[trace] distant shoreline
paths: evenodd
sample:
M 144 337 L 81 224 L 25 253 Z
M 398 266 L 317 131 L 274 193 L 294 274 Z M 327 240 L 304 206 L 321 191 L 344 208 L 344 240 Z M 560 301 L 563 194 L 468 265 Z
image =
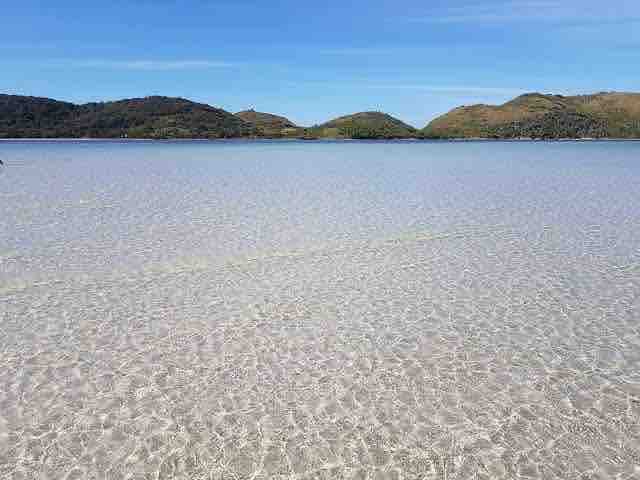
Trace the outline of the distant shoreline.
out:
M 535 93 L 525 94 L 501 105 L 480 104 L 458 107 L 428 123 L 424 128 L 417 128 L 387 113 L 380 111 L 366 111 L 345 115 L 308 127 L 300 126 L 280 115 L 252 110 L 233 113 L 210 105 L 194 102 L 184 98 L 156 96 L 78 105 L 53 99 L 0 94 L 0 136 L 10 140 L 61 140 L 68 141 L 111 140 L 115 141 L 170 140 L 275 140 L 334 141 L 347 140 L 539 141 L 585 141 L 640 140 L 640 93 L 602 92 L 590 95 L 566 96 Z
M 446 139 L 414 138 L 406 138 L 390 139 L 382 138 L 378 139 L 374 138 L 357 139 L 351 138 L 328 138 L 306 139 L 301 138 L 235 137 L 233 138 L 213 138 L 209 139 L 197 138 L 169 138 L 165 139 L 143 138 L 0 138 L 0 142 L 9 143 L 29 142 L 34 143 L 76 143 L 80 142 L 95 143 L 101 142 L 106 143 L 167 143 L 188 142 L 192 143 L 247 142 L 268 142 L 291 143 L 302 143 L 306 144 L 338 142 L 373 143 L 405 142 L 424 143 L 546 143 L 576 142 L 591 143 L 618 142 L 640 142 L 640 138 L 549 138 L 545 139 L 535 138 L 451 138 Z

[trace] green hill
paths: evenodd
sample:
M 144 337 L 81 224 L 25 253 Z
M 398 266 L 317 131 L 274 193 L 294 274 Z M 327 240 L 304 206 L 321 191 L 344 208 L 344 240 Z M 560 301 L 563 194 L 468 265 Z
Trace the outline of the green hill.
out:
M 640 138 L 640 94 L 611 92 L 577 96 L 546 95 L 537 93 L 525 94 L 500 106 L 478 105 L 459 107 L 431 122 L 422 132 L 426 138 L 616 138 Z
M 351 138 L 360 139 L 409 138 L 415 136 L 416 132 L 415 128 L 387 114 L 380 112 L 361 112 L 350 115 L 344 116 L 334 119 L 319 126 L 311 129 L 311 134 L 321 137 Z
M 233 114 L 221 109 L 180 98 L 156 96 L 80 105 L 44 98 L 0 94 L 0 138 L 195 138 L 206 139 L 240 137 L 265 137 L 361 139 L 430 138 L 640 138 L 640 93 L 609 93 L 575 96 L 548 95 L 537 93 L 525 94 L 499 106 L 479 105 L 459 107 L 433 121 L 421 131 L 383 112 L 363 112 L 336 118 L 321 125 L 308 128 L 299 128 L 285 117 L 249 110 Z
M 66 125 L 73 117 L 78 107 L 73 104 L 45 98 L 10 95 L 0 95 L 0 138 L 28 138 L 51 137 L 68 137 L 73 136 Z
M 251 109 L 235 113 L 236 116 L 246 123 L 252 125 L 259 130 L 260 134 L 267 136 L 278 136 L 295 134 L 299 127 L 285 117 L 267 113 L 259 112 Z
M 93 103 L 79 105 L 42 98 L 0 95 L 0 138 L 54 138 L 61 137 L 78 138 L 82 137 L 99 138 L 218 138 L 248 136 L 256 133 L 256 129 L 230 113 L 210 106 L 189 101 L 181 98 L 159 97 L 136 98 L 112 102 Z

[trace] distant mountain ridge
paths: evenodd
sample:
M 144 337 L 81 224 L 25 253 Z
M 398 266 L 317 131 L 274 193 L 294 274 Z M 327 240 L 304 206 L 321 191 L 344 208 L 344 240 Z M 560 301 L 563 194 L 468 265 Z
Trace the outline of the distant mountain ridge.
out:
M 66 126 L 76 112 L 77 106 L 70 103 L 44 98 L 0 94 L 0 138 L 16 138 L 49 136 L 54 137 L 63 137 L 70 136 Z
M 500 106 L 478 105 L 459 107 L 432 121 L 422 132 L 426 138 L 547 138 L 551 139 L 570 138 L 640 138 L 640 94 L 634 93 L 602 92 L 597 94 L 574 96 L 548 95 L 536 93 L 522 95 Z
M 0 95 L 0 138 L 79 138 L 83 137 L 100 138 L 220 138 L 246 136 L 258 133 L 254 127 L 228 112 L 217 108 L 184 99 L 158 96 L 128 99 L 112 102 L 91 103 L 78 105 L 46 98 Z
M 325 123 L 316 128 L 321 136 L 352 138 L 372 139 L 379 138 L 383 139 L 402 138 L 410 138 L 416 135 L 417 129 L 386 113 L 375 111 L 370 111 L 366 112 L 361 112 L 336 118 Z
M 591 95 L 567 96 L 533 93 L 520 96 L 502 105 L 477 105 L 458 107 L 434 120 L 420 131 L 387 113 L 372 111 L 346 115 L 309 128 L 299 127 L 283 116 L 247 110 L 233 114 L 222 109 L 181 98 L 156 96 L 80 105 L 47 98 L 0 94 L 0 138 L 91 138 L 208 139 L 225 138 L 382 139 L 459 139 L 480 138 L 489 139 L 540 138 L 544 139 L 601 138 L 640 139 L 640 93 L 603 92 Z
M 299 127 L 287 118 L 278 115 L 256 111 L 252 109 L 247 110 L 235 113 L 236 116 L 245 122 L 254 126 L 266 134 L 270 133 L 277 134 L 287 129 L 298 129 Z

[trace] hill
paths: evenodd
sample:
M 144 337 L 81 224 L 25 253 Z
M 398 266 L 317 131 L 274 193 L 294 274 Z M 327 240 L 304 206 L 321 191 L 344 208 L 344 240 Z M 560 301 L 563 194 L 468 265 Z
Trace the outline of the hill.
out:
M 186 138 L 207 139 L 239 137 L 294 138 L 308 139 L 325 138 L 348 139 L 457 138 L 640 138 L 640 93 L 605 92 L 591 95 L 567 96 L 533 93 L 520 96 L 502 105 L 476 105 L 459 107 L 436 119 L 420 131 L 390 115 L 380 112 L 362 112 L 337 118 L 320 125 L 309 128 L 300 128 L 285 117 L 249 110 L 233 114 L 218 108 L 180 98 L 156 96 L 80 105 L 46 98 L 0 94 L 0 138 Z
M 0 95 L 0 138 L 26 138 L 53 137 L 63 137 L 72 136 L 64 124 L 72 119 L 78 107 L 73 104 L 45 98 L 10 95 Z
M 246 123 L 254 126 L 262 134 L 267 136 L 278 135 L 276 136 L 294 133 L 299 127 L 285 117 L 268 113 L 258 112 L 252 109 L 235 113 L 236 116 Z
M 312 134 L 322 137 L 352 138 L 359 139 L 412 138 L 417 132 L 415 128 L 385 113 L 379 112 L 362 112 L 340 117 L 332 120 L 312 129 Z
M 255 129 L 225 110 L 179 98 L 153 96 L 151 97 L 130 99 L 113 102 L 85 104 L 80 107 L 78 114 L 72 123 L 73 128 L 84 136 L 97 137 L 115 137 L 126 136 L 136 138 L 221 138 L 242 136 L 251 134 Z
M 592 95 L 569 96 L 549 95 L 537 93 L 525 94 L 500 106 L 478 105 L 459 107 L 431 122 L 422 132 L 426 138 L 616 138 L 640 138 L 640 94 L 628 93 L 605 92 Z
M 79 105 L 43 98 L 0 95 L 0 138 L 78 138 L 82 137 L 99 138 L 219 138 L 245 136 L 256 134 L 256 129 L 230 113 L 220 109 L 180 98 L 158 97 L 135 98 L 112 102 L 93 103 Z

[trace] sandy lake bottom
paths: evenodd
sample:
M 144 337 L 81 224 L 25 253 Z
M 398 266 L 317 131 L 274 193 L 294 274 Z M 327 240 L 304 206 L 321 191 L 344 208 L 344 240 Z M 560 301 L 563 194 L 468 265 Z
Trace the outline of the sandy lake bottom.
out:
M 640 143 L 488 143 L 76 142 L 2 142 L 0 150 L 0 304 L 0 479 L 514 479 L 640 479 Z

